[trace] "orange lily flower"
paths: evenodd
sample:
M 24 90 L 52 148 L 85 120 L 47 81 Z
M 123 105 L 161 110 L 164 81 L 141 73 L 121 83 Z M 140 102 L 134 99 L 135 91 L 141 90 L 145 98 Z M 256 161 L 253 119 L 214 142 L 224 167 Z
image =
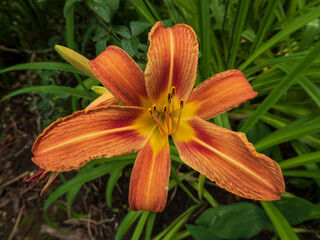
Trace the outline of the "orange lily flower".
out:
M 110 92 L 125 106 L 116 105 L 95 107 L 76 112 L 51 124 L 37 139 L 32 149 L 34 156 L 32 160 L 44 170 L 58 172 L 78 169 L 92 159 L 126 154 L 139 151 L 131 175 L 129 195 L 129 203 L 132 210 L 162 211 L 166 204 L 171 165 L 170 161 L 169 136 L 173 139 L 182 160 L 188 165 L 229 191 L 242 197 L 259 200 L 276 200 L 286 190 L 279 165 L 267 156 L 256 152 L 252 144 L 248 142 L 244 134 L 225 129 L 206 121 L 256 96 L 256 94 L 242 73 L 236 70 L 231 70 L 215 75 L 193 89 L 196 77 L 198 54 L 198 44 L 196 35 L 191 27 L 181 24 L 165 29 L 162 23 L 158 21 L 149 33 L 150 46 L 148 52 L 148 62 L 144 73 L 129 55 L 118 47 L 110 46 L 90 63 L 93 73 Z

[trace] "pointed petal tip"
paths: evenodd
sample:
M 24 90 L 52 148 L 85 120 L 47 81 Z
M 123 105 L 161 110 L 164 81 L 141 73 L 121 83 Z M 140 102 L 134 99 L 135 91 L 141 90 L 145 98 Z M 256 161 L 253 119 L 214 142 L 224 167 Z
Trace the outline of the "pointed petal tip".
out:
M 181 159 L 188 165 L 202 174 L 207 176 L 211 181 L 214 181 L 221 187 L 232 193 L 245 198 L 257 200 L 278 200 L 280 196 L 285 190 L 285 185 L 281 170 L 277 163 L 265 155 L 257 152 L 252 144 L 248 142 L 245 134 L 235 132 L 222 128 L 197 117 L 195 117 L 181 125 L 177 133 L 173 138 L 179 152 Z M 187 141 L 183 140 L 185 135 L 191 136 Z

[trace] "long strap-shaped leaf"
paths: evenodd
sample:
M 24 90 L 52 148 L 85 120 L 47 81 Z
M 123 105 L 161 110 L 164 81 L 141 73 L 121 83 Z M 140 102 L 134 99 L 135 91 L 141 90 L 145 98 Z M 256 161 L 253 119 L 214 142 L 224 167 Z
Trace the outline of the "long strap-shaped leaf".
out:
M 34 92 L 46 92 L 62 94 L 67 94 L 73 96 L 87 99 L 92 100 L 96 97 L 93 96 L 96 95 L 91 93 L 92 97 L 89 96 L 86 91 L 73 88 L 64 86 L 48 85 L 50 86 L 37 86 L 20 89 L 13 92 L 7 95 L 0 100 L 0 103 L 4 101 L 5 100 L 20 94 Z
M 239 130 L 245 133 L 252 128 L 257 121 L 261 118 L 263 114 L 267 112 L 281 97 L 291 86 L 294 80 L 296 80 L 304 71 L 310 67 L 310 66 L 320 53 L 320 42 L 318 42 L 314 48 L 294 67 L 292 69 L 285 78 L 283 78 L 281 82 L 273 90 L 266 98 L 257 109 L 254 114 L 250 116 L 243 126 Z
M 260 55 L 267 50 L 276 43 L 283 39 L 285 37 L 299 29 L 314 19 L 320 16 L 320 7 L 316 7 L 308 13 L 301 16 L 295 19 L 292 23 L 288 25 L 279 32 L 265 43 L 252 54 L 239 68 L 239 70 L 243 70 L 244 69 L 253 61 Z
M 19 64 L 0 70 L 0 74 L 11 71 L 20 70 L 40 69 L 41 70 L 54 70 L 65 71 L 80 74 L 85 75 L 85 73 L 84 73 L 73 66 L 69 64 L 57 62 L 35 62 L 31 63 L 27 63 Z
M 299 240 L 299 239 L 285 218 L 281 213 L 274 205 L 272 202 L 260 201 L 261 204 L 264 209 L 269 217 L 275 228 L 278 234 L 282 240 Z

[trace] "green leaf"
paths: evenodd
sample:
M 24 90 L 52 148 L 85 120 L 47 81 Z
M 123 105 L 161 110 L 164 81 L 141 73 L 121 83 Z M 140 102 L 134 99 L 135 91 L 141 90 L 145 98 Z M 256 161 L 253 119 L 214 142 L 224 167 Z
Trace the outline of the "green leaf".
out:
M 107 23 L 109 23 L 111 20 L 112 14 L 112 10 L 108 5 L 108 0 L 87 0 L 86 2 L 87 4 L 93 12 L 97 14 L 101 19 Z
M 274 44 L 280 41 L 284 38 L 302 27 L 314 19 L 315 19 L 320 16 L 320 7 L 315 7 L 309 12 L 298 17 L 292 22 L 288 25 L 281 28 L 283 29 L 267 41 L 251 55 L 250 56 L 239 68 L 239 70 L 243 70 L 244 69 L 261 54 L 272 47 Z
M 320 180 L 320 170 L 284 170 L 286 171 L 282 171 L 283 176 L 296 177 L 313 178 L 316 180 Z
M 148 219 L 145 231 L 145 240 L 150 240 L 151 238 L 151 236 L 155 220 L 157 213 L 155 212 L 150 212 L 150 215 Z
M 139 39 L 136 37 L 129 39 L 122 39 L 121 41 L 121 45 L 124 50 L 130 55 L 133 56 L 137 54 L 138 53 L 139 45 Z
M 306 154 L 289 159 L 286 160 L 279 163 L 281 169 L 286 169 L 296 167 L 303 166 L 309 163 L 315 163 L 320 162 L 320 151 L 315 151 L 317 152 L 314 152 Z
M 299 239 L 286 219 L 281 213 L 275 206 L 272 202 L 262 201 L 260 201 L 262 205 L 270 219 L 276 229 L 277 232 L 281 240 L 299 240 Z
M 196 221 L 197 224 L 215 233 L 219 237 L 228 239 L 249 238 L 259 233 L 265 225 L 267 223 L 268 219 L 263 210 L 258 206 L 251 203 L 237 203 L 231 205 L 214 207 L 207 210 L 201 214 Z
M 131 240 L 139 240 L 143 229 L 144 227 L 150 212 L 144 211 L 139 221 L 131 238 Z
M 132 37 L 131 33 L 128 27 L 124 26 L 113 26 L 112 28 L 114 32 L 118 34 L 124 38 L 127 39 L 133 38 Z
M 220 240 L 221 238 L 215 235 L 214 232 L 209 229 L 199 226 L 195 225 L 187 224 L 185 225 L 188 231 L 190 232 L 191 236 L 195 238 L 195 240 Z
M 122 175 L 122 172 L 123 168 L 127 165 L 123 165 L 123 167 L 115 169 L 110 175 L 110 176 L 107 183 L 106 190 L 106 200 L 107 204 L 111 209 L 112 207 L 112 196 L 113 190 L 118 180 Z
M 164 230 L 155 237 L 154 236 L 153 240 L 169 240 L 174 239 L 173 237 L 185 223 L 188 219 L 191 214 L 197 209 L 198 209 L 200 205 L 194 205 L 188 209 L 178 217 Z
M 147 7 L 143 1 L 144 0 L 132 0 L 132 2 L 135 8 L 152 24 L 155 24 L 156 22 L 156 21 L 152 14 Z
M 87 171 L 84 171 L 80 173 L 75 177 L 62 185 L 51 194 L 46 201 L 44 207 L 45 212 L 48 208 L 57 198 L 73 188 L 78 186 L 84 184 L 84 183 L 97 178 L 104 175 L 109 172 L 113 171 L 115 169 L 119 168 L 125 162 L 129 164 L 133 162 L 133 160 L 124 160 L 126 161 L 116 162 L 110 163 L 94 168 L 91 169 Z
M 144 211 L 130 211 L 124 218 L 120 224 L 118 228 L 114 239 L 116 240 L 120 240 L 124 236 L 127 231 L 131 226 L 143 212 Z
M 52 93 L 65 94 L 78 97 L 87 99 L 91 100 L 95 97 L 89 97 L 86 91 L 75 89 L 70 87 L 60 86 L 50 85 L 48 86 L 37 86 L 20 89 L 13 92 L 7 95 L 0 100 L 0 102 L 2 102 L 7 99 L 20 94 L 34 92 L 48 92 Z M 92 96 L 96 95 L 94 94 L 92 94 Z
M 262 116 L 265 113 L 277 102 L 280 98 L 292 85 L 293 81 L 297 79 L 306 69 L 308 69 L 320 53 L 320 42 L 318 42 L 314 48 L 295 66 L 292 69 L 286 76 L 272 91 L 259 106 L 253 115 L 252 114 L 245 123 L 240 130 L 241 131 L 246 133 Z
M 296 225 L 306 220 L 315 207 L 315 205 L 308 201 L 302 198 L 295 197 L 293 198 L 282 198 L 281 200 L 277 201 L 274 202 L 275 205 L 287 220 L 290 225 Z
M 57 62 L 32 62 L 34 63 L 29 63 L 19 64 L 0 70 L 0 74 L 11 71 L 22 70 L 36 69 L 45 70 L 54 70 L 65 71 L 74 73 L 81 74 L 86 76 L 87 75 L 73 66 L 69 64 Z
M 136 21 L 131 21 L 130 23 L 130 27 L 132 34 L 133 37 L 137 36 L 143 32 L 148 28 L 152 26 L 152 24 L 146 22 Z

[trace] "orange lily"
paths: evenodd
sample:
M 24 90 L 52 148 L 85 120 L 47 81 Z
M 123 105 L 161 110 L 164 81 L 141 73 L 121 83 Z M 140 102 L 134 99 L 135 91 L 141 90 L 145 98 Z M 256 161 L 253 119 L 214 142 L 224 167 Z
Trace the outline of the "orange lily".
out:
M 32 160 L 43 169 L 56 172 L 67 171 L 79 168 L 94 158 L 109 157 L 139 151 L 133 168 L 130 182 L 129 201 L 132 210 L 162 211 L 166 204 L 170 171 L 169 135 L 171 136 L 183 161 L 188 165 L 229 191 L 243 197 L 259 200 L 276 200 L 286 190 L 281 171 L 277 163 L 265 155 L 256 152 L 252 144 L 248 142 L 244 134 L 225 129 L 206 121 L 256 96 L 256 94 L 242 73 L 236 70 L 231 70 L 215 75 L 193 89 L 196 77 L 198 54 L 198 44 L 196 35 L 191 27 L 181 24 L 165 29 L 162 23 L 158 21 L 149 34 L 150 46 L 148 52 L 148 62 L 144 73 L 129 55 L 118 47 L 110 46 L 94 60 L 89 63 L 94 74 L 101 82 L 124 106 L 115 105 L 95 107 L 76 112 L 51 124 L 37 139 L 32 149 L 34 156 Z

